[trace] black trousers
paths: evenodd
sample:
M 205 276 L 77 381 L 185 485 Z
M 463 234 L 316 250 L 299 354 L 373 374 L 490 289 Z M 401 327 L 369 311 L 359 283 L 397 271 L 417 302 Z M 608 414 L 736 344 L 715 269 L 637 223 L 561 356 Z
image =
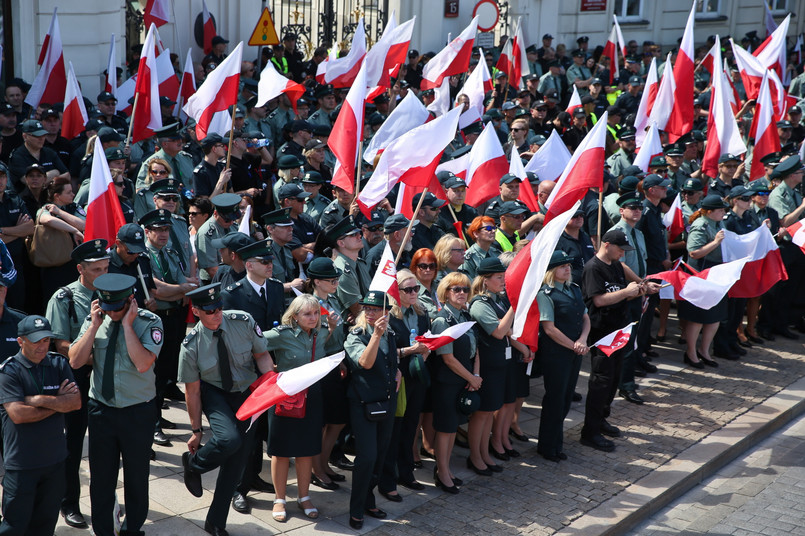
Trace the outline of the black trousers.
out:
M 87 365 L 73 371 L 74 377 L 80 391 L 82 404 L 80 409 L 65 414 L 65 429 L 68 454 L 64 464 L 65 474 L 65 492 L 61 505 L 63 509 L 78 511 L 81 486 L 79 472 L 83 451 L 84 439 L 87 431 L 88 421 L 88 396 L 90 385 L 91 365 Z
M 788 279 L 778 282 L 762 296 L 757 328 L 777 332 L 783 329 L 796 320 L 794 313 L 796 300 L 803 286 L 802 277 L 803 269 L 805 269 L 805 256 L 800 248 L 793 243 L 783 241 L 779 245 L 782 260 L 788 274 Z
M 266 412 L 257 419 L 252 426 L 254 432 L 251 436 L 250 444 L 246 446 L 247 458 L 241 481 L 237 488 L 238 492 L 245 496 L 251 488 L 251 484 L 259 477 L 262 470 L 263 462 L 264 450 L 263 446 L 268 437 L 268 421 Z
M 564 421 L 570 409 L 583 356 L 577 355 L 571 350 L 564 349 L 541 353 L 541 362 L 545 392 L 542 401 L 538 441 L 538 451 L 544 455 L 555 456 L 563 451 Z
M 600 434 L 601 425 L 609 417 L 611 410 L 611 404 L 617 391 L 618 381 L 620 377 L 623 358 L 627 350 L 627 347 L 617 351 L 608 357 L 596 348 L 591 348 L 591 371 L 589 379 L 587 396 L 585 408 L 585 419 L 583 428 L 581 433 L 583 437 L 592 437 Z M 593 334 L 589 337 L 591 341 L 597 341 L 606 334 L 602 334 L 596 338 Z
M 154 400 L 123 408 L 112 408 L 90 398 L 88 405 L 89 415 L 89 456 L 91 477 L 90 486 L 93 530 L 97 536 L 114 536 L 113 517 L 116 489 L 121 458 L 124 475 L 124 496 L 126 517 L 121 530 L 136 534 L 145 522 L 149 506 L 149 486 L 150 454 L 153 437 L 153 424 L 158 411 Z
M 63 461 L 43 468 L 24 470 L 6 470 L 3 479 L 3 492 L 2 505 L 4 517 L 0 526 L 0 535 L 36 535 L 49 536 L 53 534 L 58 520 L 59 504 L 64 493 L 64 474 Z
M 406 410 L 403 417 L 395 417 L 392 435 L 386 455 L 378 487 L 381 491 L 388 492 L 395 490 L 398 480 L 405 482 L 411 482 L 415 480 L 413 462 L 413 445 L 427 389 L 421 383 L 406 379 Z
M 638 320 L 638 326 L 633 327 L 632 333 L 629 341 L 624 349 L 624 354 L 621 368 L 619 388 L 628 391 L 636 389 L 635 376 L 635 368 L 637 367 L 641 357 L 639 348 L 635 350 L 635 343 L 638 339 L 640 334 L 640 326 L 644 324 L 644 319 L 647 315 L 653 318 L 653 310 L 650 306 L 644 315 L 642 312 L 642 299 L 634 299 L 629 302 L 629 307 L 630 321 L 634 322 Z
M 375 498 L 373 492 L 374 487 L 378 484 L 394 427 L 394 412 L 396 408 L 396 397 L 392 396 L 388 417 L 381 421 L 370 422 L 366 419 L 363 406 L 359 400 L 349 399 L 349 406 L 352 429 L 355 439 L 355 450 L 356 454 L 352 476 L 352 485 L 350 501 L 350 515 L 356 519 L 363 519 L 365 509 L 372 509 L 376 508 Z
M 714 351 L 719 353 L 730 354 L 734 351 L 730 348 L 737 346 L 739 341 L 737 331 L 742 321 L 746 307 L 747 298 L 728 298 L 728 315 L 726 320 L 721 322 L 714 338 Z
M 204 413 L 207 417 L 212 437 L 190 459 L 190 466 L 202 474 L 220 467 L 214 494 L 206 519 L 212 525 L 219 528 L 225 528 L 231 500 L 243 474 L 249 447 L 252 443 L 254 428 L 248 431 L 249 421 L 240 421 L 234 416 L 249 394 L 248 390 L 242 393 L 230 393 L 201 381 L 201 400 Z
M 176 382 L 178 371 L 178 359 L 180 348 L 186 329 L 186 315 L 187 311 L 185 307 L 176 307 L 169 310 L 157 311 L 156 313 L 163 321 L 163 342 L 159 357 L 155 363 L 155 383 L 157 395 L 157 408 L 161 409 L 167 387 L 172 383 Z M 161 430 L 158 413 L 155 425 L 155 431 Z

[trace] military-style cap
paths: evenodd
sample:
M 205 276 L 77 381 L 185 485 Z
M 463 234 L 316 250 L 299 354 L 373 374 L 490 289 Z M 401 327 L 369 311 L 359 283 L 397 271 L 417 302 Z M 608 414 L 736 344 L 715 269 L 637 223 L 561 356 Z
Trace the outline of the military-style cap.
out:
M 639 76 L 631 76 L 628 81 L 629 85 L 630 85 L 635 87 L 640 85 L 644 82 L 643 81 Z
M 752 194 L 751 190 L 745 186 L 741 185 L 737 185 L 730 189 L 726 197 L 730 199 L 736 198 L 744 196 L 748 196 Z
M 43 175 L 44 175 L 48 174 L 44 167 L 40 164 L 38 163 L 34 163 L 29 166 L 25 169 L 24 176 L 30 175 L 29 174 L 34 171 L 37 171 Z
M 627 207 L 637 205 L 642 206 L 643 197 L 636 190 L 634 191 L 627 192 L 622 195 L 618 197 L 617 202 L 618 207 Z
M 78 263 L 83 262 L 92 262 L 109 258 L 110 256 L 108 252 L 107 253 L 108 243 L 105 239 L 95 239 L 86 241 L 74 248 L 71 254 L 71 259 Z
M 111 93 L 106 91 L 102 91 L 104 92 L 99 93 L 97 97 L 96 102 L 100 103 L 101 102 L 107 102 L 112 101 L 117 102 L 117 98 Z
M 115 311 L 121 309 L 134 291 L 134 287 L 137 282 L 135 278 L 124 274 L 112 273 L 109 273 L 98 276 L 93 283 L 98 292 L 99 300 L 101 309 L 105 311 Z
M 718 162 L 720 164 L 732 161 L 740 162 L 740 158 L 736 155 L 729 153 L 725 153 L 720 156 Z
M 589 37 L 585 35 L 578 38 L 577 38 L 576 42 L 580 44 L 582 43 L 586 43 L 589 41 Z
M 293 183 L 287 183 L 282 185 L 279 189 L 278 194 L 278 199 L 281 200 L 290 198 L 294 198 L 304 200 L 312 194 L 304 190 L 299 184 Z
M 515 201 L 508 201 L 501 203 L 498 212 L 500 216 L 508 214 L 515 215 L 524 214 L 528 212 L 528 209 L 523 206 Z
M 205 149 L 212 147 L 217 144 L 221 144 L 224 143 L 222 136 L 216 133 L 211 133 L 204 138 L 200 141 L 200 145 Z
M 383 225 L 385 234 L 389 234 L 394 232 L 398 230 L 407 228 L 410 222 L 408 218 L 402 214 L 395 214 L 386 218 L 386 219 Z
M 703 199 L 701 204 L 701 208 L 706 209 L 712 210 L 721 209 L 726 209 L 730 207 L 719 195 L 715 194 L 710 194 Z
M 640 180 L 636 177 L 630 175 L 623 178 L 618 185 L 618 189 L 625 192 L 635 191 L 636 190 Z
M 261 260 L 269 260 L 273 259 L 273 252 L 271 248 L 272 239 L 268 238 L 244 246 L 236 250 L 236 253 L 244 260 L 255 258 Z
M 215 209 L 220 214 L 226 214 L 235 212 L 239 212 L 239 206 L 242 198 L 238 195 L 233 193 L 222 193 L 210 198 L 211 203 L 214 205 Z
M 580 49 L 574 49 L 571 53 L 572 57 L 585 57 L 586 55 L 585 51 L 584 51 Z
M 179 181 L 172 178 L 168 178 L 162 179 L 153 182 L 149 188 L 150 192 L 154 195 L 178 195 L 179 191 Z
M 119 132 L 112 128 L 107 126 L 105 126 L 100 128 L 97 132 L 98 137 L 102 143 L 116 142 L 120 142 L 124 139 Z
M 9 104 L 4 102 L 5 103 L 0 103 L 0 115 L 9 115 L 13 113 L 16 114 L 14 107 Z
M 765 178 L 761 178 L 756 180 L 749 183 L 749 188 L 753 195 L 764 193 L 766 194 L 770 193 L 771 190 L 769 185 Z
M 506 111 L 515 109 L 518 106 L 512 101 L 507 101 L 502 104 L 501 109 L 502 111 Z M 504 75 L 505 77 L 505 72 Z
M 38 342 L 45 338 L 51 338 L 56 337 L 52 331 L 50 323 L 45 317 L 38 315 L 30 315 L 25 317 L 18 323 L 17 330 L 17 336 L 26 338 L 33 343 Z
M 280 157 L 277 164 L 279 170 L 299 168 L 304 164 L 294 155 L 289 154 Z
M 117 147 L 109 147 L 104 151 L 107 162 L 119 160 L 126 160 L 127 158 L 125 154 L 121 148 Z
M 664 156 L 660 155 L 656 156 L 651 159 L 649 164 L 649 168 L 654 167 L 663 167 L 667 166 L 667 162 Z
M 600 78 L 596 77 L 592 79 L 591 85 L 603 85 L 604 81 Z
M 385 307 L 387 309 L 391 308 L 390 300 L 385 299 L 385 293 L 380 291 L 369 291 L 366 296 L 361 299 L 359 303 L 364 306 L 370 306 L 383 308 L 385 304 Z
M 313 171 L 306 171 L 304 175 L 301 180 L 302 183 L 313 184 L 324 184 L 325 180 L 324 179 L 319 172 Z
M 252 78 L 242 78 L 241 81 L 242 79 L 243 86 L 253 91 L 258 89 L 259 85 L 258 81 Z
M 22 123 L 21 128 L 21 132 L 37 137 L 46 135 L 48 132 L 45 130 L 40 121 L 36 120 L 27 120 Z
M 780 162 L 781 156 L 781 152 L 773 152 L 766 155 L 758 160 L 766 166 L 773 167 L 777 166 Z
M 178 139 L 182 138 L 181 131 L 182 125 L 177 121 L 170 124 L 164 126 L 160 129 L 155 130 L 154 133 L 157 138 Z
M 511 173 L 507 173 L 502 176 L 499 180 L 499 185 L 508 184 L 512 183 L 513 182 L 521 182 L 520 178 L 517 176 Z
M 293 221 L 290 216 L 291 208 L 287 207 L 282 209 L 277 210 L 267 213 L 262 216 L 263 223 L 266 225 L 285 226 L 293 225 Z
M 602 242 L 611 244 L 617 246 L 621 248 L 625 251 L 631 251 L 635 248 L 629 244 L 625 234 L 622 230 L 618 229 L 612 229 L 607 231 L 602 238 Z
M 85 125 L 85 130 L 90 131 L 94 131 L 96 132 L 106 124 L 102 120 L 95 118 L 92 119 L 89 119 Z
M 636 134 L 636 130 L 632 127 L 627 127 L 622 128 L 618 133 L 618 139 L 621 140 L 631 139 L 635 138 Z
M 351 216 L 347 216 L 334 224 L 332 226 L 326 233 L 326 238 L 333 243 L 345 236 L 360 232 L 360 230 L 355 225 Z
M 467 186 L 466 182 L 461 178 L 455 175 L 451 176 L 443 184 L 444 189 L 453 189 L 462 187 L 466 188 Z
M 215 46 L 221 44 L 225 44 L 229 43 L 229 40 L 227 40 L 221 36 L 217 35 L 213 37 L 211 42 L 212 46 Z
M 785 179 L 790 175 L 802 169 L 802 164 L 798 156 L 791 156 L 780 162 L 780 163 L 771 174 L 771 178 L 776 178 Z
M 8 176 L 9 174 L 8 168 L 7 167 L 4 163 L 0 162 L 0 175 L 4 175 Z
M 480 408 L 481 401 L 480 394 L 476 391 L 470 391 L 466 389 L 463 389 L 456 402 L 458 411 L 463 415 L 469 416 Z
M 165 209 L 157 209 L 144 214 L 139 220 L 140 225 L 148 229 L 164 227 L 170 227 L 172 224 L 172 220 L 171 213 Z
M 535 45 L 537 44 L 530 44 L 526 49 L 526 53 L 530 53 L 535 54 L 538 52 L 538 47 Z
M 296 133 L 300 131 L 306 131 L 312 133 L 312 127 L 307 121 L 303 120 L 293 120 L 290 125 L 290 133 Z
M 572 256 L 560 249 L 556 249 L 552 254 L 546 269 L 551 269 L 563 265 L 572 263 L 576 258 Z
M 307 272 L 308 277 L 312 279 L 332 279 L 340 277 L 343 272 L 335 266 L 331 259 L 324 257 L 317 257 L 308 265 Z
M 664 178 L 656 174 L 648 174 L 643 181 L 643 186 L 644 190 L 653 187 L 666 187 L 670 186 L 672 181 L 670 179 Z
M 253 243 L 254 241 L 249 235 L 239 232 L 231 232 L 221 237 L 213 239 L 210 242 L 213 248 L 218 249 L 226 248 L 231 250 L 236 251 Z
M 431 192 L 426 192 L 424 199 L 422 203 L 422 208 L 427 207 L 438 208 L 444 206 L 447 202 L 438 198 Z M 412 203 L 412 207 L 415 211 L 422 197 L 422 193 L 417 193 L 413 198 Z
M 488 117 L 490 121 L 491 120 L 502 120 L 503 116 L 499 109 L 495 108 L 491 108 L 493 109 L 488 109 L 484 115 L 484 121 L 487 121 L 486 117 Z
M 527 141 L 529 145 L 533 145 L 535 144 L 540 146 L 544 145 L 547 141 L 547 139 L 541 134 L 536 134 L 534 135 L 529 137 Z
M 683 182 L 682 189 L 684 191 L 693 191 L 697 192 L 699 191 L 703 191 L 704 187 L 702 181 L 697 178 L 689 177 Z
M 447 170 L 443 170 L 436 173 L 436 177 L 439 182 L 442 186 L 448 181 L 452 179 L 452 178 L 457 176 L 451 171 Z
M 672 143 L 664 146 L 663 151 L 667 156 L 682 156 L 685 152 L 685 145 L 678 143 Z
M 160 106 L 173 106 L 177 103 L 174 101 L 168 97 L 163 95 L 164 96 L 160 96 Z
M 802 114 L 802 110 L 798 105 L 794 105 L 788 109 L 788 114 L 791 115 L 800 115 Z
M 370 217 L 368 218 L 362 215 L 359 221 L 361 221 L 361 227 L 365 227 L 369 228 L 376 227 L 375 231 L 379 230 L 384 225 L 385 219 L 384 212 L 376 211 L 370 211 Z
M 223 307 L 220 292 L 221 283 L 217 282 L 209 285 L 203 286 L 186 294 L 187 297 L 192 300 L 192 305 L 205 311 L 212 311 Z
M 461 131 L 464 135 L 473 134 L 480 134 L 483 130 L 484 126 L 482 121 L 477 121 L 468 125 L 461 129 Z
M 378 112 L 374 112 L 367 118 L 366 122 L 371 126 L 377 126 L 382 125 L 385 120 L 386 120 L 386 116 Z
M 45 110 L 40 114 L 41 120 L 52 117 L 59 117 L 59 111 L 58 111 L 53 108 L 48 108 Z M 789 112 L 790 114 L 790 109 Z
M 424 97 L 429 96 L 433 96 L 435 93 L 434 89 L 426 89 L 421 92 L 421 95 Z
M 246 110 L 240 106 L 236 106 L 235 113 L 235 118 L 245 118 L 246 116 Z
M 777 121 L 776 124 L 777 128 L 788 129 L 792 129 L 793 127 L 792 123 L 790 121 L 786 120 L 780 120 L 782 121 Z
M 144 252 L 146 249 L 144 241 L 144 234 L 142 229 L 139 225 L 132 223 L 123 225 L 118 231 L 117 237 L 126 247 L 131 254 L 138 254 Z
M 555 38 L 549 33 L 547 33 L 543 35 L 542 39 L 545 40 L 551 40 Z
M 500 70 L 495 73 L 494 78 L 497 79 L 503 78 L 508 76 L 506 72 Z M 503 109 L 506 110 L 505 106 Z
M 477 275 L 489 275 L 497 273 L 501 273 L 506 271 L 506 269 L 501 262 L 497 256 L 491 256 L 493 257 L 488 257 L 482 260 L 477 271 Z
M 323 85 L 319 85 L 315 91 L 315 98 L 318 99 L 323 98 L 329 95 L 334 95 L 334 89 L 332 84 L 327 84 Z
M 323 142 L 320 140 L 314 138 L 309 141 L 308 142 L 304 147 L 305 151 L 315 150 L 321 148 L 328 146 Z

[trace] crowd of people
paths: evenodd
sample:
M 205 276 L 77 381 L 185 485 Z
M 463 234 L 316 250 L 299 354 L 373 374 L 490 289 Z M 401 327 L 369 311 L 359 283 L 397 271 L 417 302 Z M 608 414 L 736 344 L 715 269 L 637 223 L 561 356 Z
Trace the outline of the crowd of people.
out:
M 697 70 L 695 128 L 652 159 L 647 173 L 635 165 L 635 117 L 650 60 L 663 57 L 657 44 L 628 42 L 629 55 L 612 85 L 606 59 L 581 36 L 571 52 L 547 35 L 526 50 L 531 72 L 518 89 L 494 66 L 499 49 L 474 50 L 469 71 L 486 61 L 496 83 L 485 99 L 483 120 L 461 129 L 445 152 L 445 161 L 469 151 L 486 123 L 527 162 L 555 130 L 572 153 L 605 110 L 609 114 L 602 208 L 592 188 L 562 233 L 538 294 L 540 343 L 537 352 L 511 337 L 514 313 L 505 292 L 506 267 L 542 228 L 554 181 L 528 173 L 526 185 L 514 174 L 473 179 L 499 184 L 499 195 L 477 206 L 466 205 L 467 183 L 450 171 L 437 174 L 443 191 L 414 195 L 411 219 L 395 211 L 397 190 L 364 216 L 352 193 L 331 183 L 335 161 L 327 142 L 347 89 L 315 84 L 316 67 L 328 54 L 322 46 L 306 62 L 291 33 L 256 62 L 243 61 L 240 94 L 231 132 L 197 138 L 193 122 L 172 117 L 174 102 L 163 96 L 164 128 L 136 145 L 126 142 L 127 120 L 111 92 L 97 95 L 84 133 L 70 141 L 60 135 L 62 104 L 45 102 L 34 110 L 23 101 L 30 86 L 18 78 L 7 84 L 0 112 L 0 352 L 0 412 L 4 467 L 1 534 L 51 534 L 60 512 L 68 525 L 112 536 L 119 465 L 123 466 L 125 517 L 119 534 L 140 534 L 149 509 L 149 462 L 176 439 L 169 430 L 189 428 L 191 435 L 182 459 L 185 486 L 195 497 L 204 495 L 201 474 L 219 469 L 204 527 L 209 534 L 225 535 L 229 509 L 248 513 L 250 491 L 273 492 L 272 518 L 287 521 L 287 483 L 294 458 L 299 513 L 312 520 L 320 516 L 310 487 L 335 491 L 352 470 L 349 526 L 360 530 L 365 516 L 384 518 L 374 492 L 395 503 L 405 499 L 401 489 L 420 491 L 423 459 L 434 460 L 432 483 L 449 494 L 459 493 L 463 482 L 451 470 L 459 446 L 467 468 L 490 479 L 519 455 L 516 442 L 530 441 L 518 421 L 532 378 L 544 378 L 537 452 L 554 463 L 565 459 L 563 423 L 574 400 L 582 359 L 592 359 L 581 444 L 609 452 L 621 431 L 609 422 L 614 396 L 643 405 L 635 378 L 657 372 L 655 343 L 674 339 L 667 321 L 673 300 L 650 275 L 669 269 L 680 258 L 697 271 L 720 264 L 724 229 L 743 234 L 766 224 L 777 241 L 790 278 L 755 298 L 726 298 L 708 311 L 678 299 L 680 362 L 701 370 L 747 354 L 747 349 L 804 331 L 802 271 L 805 256 L 784 229 L 803 218 L 802 165 L 797 153 L 805 134 L 798 105 L 777 126 L 784 147 L 758 161 L 724 153 L 715 178 L 702 174 L 709 81 L 706 70 Z M 234 416 L 262 374 L 291 370 L 344 349 L 342 365 L 306 390 L 274 406 L 252 425 Z M 90 175 L 94 158 L 106 158 L 126 221 L 112 241 L 84 238 Z M 371 138 L 409 91 L 429 104 L 433 90 L 420 91 L 423 65 L 435 54 L 410 51 L 391 88 L 368 104 L 363 138 Z M 286 94 L 257 107 L 257 74 L 269 60 L 282 73 L 308 87 L 294 109 Z M 369 287 L 387 246 L 395 257 L 399 300 Z M 443 331 L 468 320 L 476 324 L 455 340 L 432 351 L 415 337 Z M 79 466 L 88 430 L 91 520 L 80 510 Z M 629 343 L 608 357 L 592 344 L 631 322 L 636 324 Z M 669 236 L 662 219 L 679 193 L 687 226 L 679 236 Z M 228 41 L 218 35 L 198 71 L 199 82 L 225 58 Z M 171 423 L 160 413 L 172 404 L 187 408 L 187 423 Z M 531 187 L 540 201 L 534 212 L 521 200 L 521 187 Z M 563 111 L 574 86 L 583 99 L 572 115 Z M 740 123 L 746 134 L 754 102 L 741 102 Z M 458 91 L 465 74 L 451 77 L 451 98 L 467 103 Z M 765 177 L 748 182 L 750 167 L 764 166 Z M 360 187 L 371 177 L 371 163 L 362 163 Z M 264 480 L 265 452 L 270 459 L 271 482 Z M 92 152 L 97 137 L 105 153 Z M 735 88 L 746 99 L 737 73 Z

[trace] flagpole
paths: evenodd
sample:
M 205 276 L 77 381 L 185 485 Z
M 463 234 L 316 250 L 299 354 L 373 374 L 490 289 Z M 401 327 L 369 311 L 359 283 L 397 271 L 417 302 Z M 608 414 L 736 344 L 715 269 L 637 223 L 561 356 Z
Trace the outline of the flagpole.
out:
M 395 266 L 399 264 L 402 255 L 404 251 L 404 246 L 407 242 L 410 236 L 413 224 L 416 218 L 416 214 L 418 213 L 422 206 L 427 193 L 428 193 L 428 188 L 426 187 L 421 194 L 419 201 L 414 211 L 413 216 L 409 222 L 408 226 L 404 235 L 404 237 L 398 252 L 395 258 Z
M 601 226 L 602 222 L 603 200 L 603 185 L 599 190 L 598 197 L 598 205 L 597 228 L 597 239 L 596 248 L 600 247 L 601 241 Z
M 135 95 L 135 100 L 133 105 L 132 112 L 130 119 L 128 134 L 127 134 L 125 147 L 128 148 L 130 147 L 130 142 L 132 134 L 135 115 L 138 101 L 140 96 L 138 92 Z
M 449 209 L 450 213 L 453 218 L 455 223 L 459 223 L 459 220 L 458 220 L 453 208 L 452 207 L 452 206 L 448 201 L 447 205 Z M 466 247 L 469 249 L 470 246 L 466 237 L 463 231 L 463 226 L 460 233 Z
M 361 168 L 361 163 L 363 155 L 364 149 L 364 143 L 363 136 L 361 136 L 361 142 L 360 140 L 358 155 L 356 167 L 355 190 L 355 198 L 357 198 L 360 192 Z
M 232 105 L 231 121 L 231 125 L 228 146 L 226 165 L 226 169 L 229 169 L 230 165 L 230 159 L 234 134 L 234 126 L 235 112 L 238 104 Z

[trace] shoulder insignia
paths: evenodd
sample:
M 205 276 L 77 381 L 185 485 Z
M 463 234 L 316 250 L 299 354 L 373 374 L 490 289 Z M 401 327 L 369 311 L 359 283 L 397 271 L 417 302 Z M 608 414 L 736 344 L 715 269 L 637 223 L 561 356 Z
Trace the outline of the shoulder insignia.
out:
M 337 210 L 336 207 L 332 206 L 328 206 L 323 212 L 329 214 L 334 212 Z
M 244 312 L 229 312 L 228 315 L 230 320 L 234 320 L 247 321 L 250 319 L 250 315 Z
M 259 325 L 255 322 L 254 326 L 254 330 L 256 334 L 258 337 L 262 337 L 263 335 L 263 333 Z
M 544 288 L 543 291 L 545 295 L 550 295 L 554 289 L 553 287 L 549 287 Z
M 271 277 L 267 279 L 278 284 L 284 284 L 281 281 L 275 278 Z
M 234 290 L 242 285 L 242 283 L 241 282 L 238 282 L 234 283 L 225 288 L 225 291 L 230 292 L 234 291 Z
M 11 356 L 7 358 L 1 363 L 0 364 L 0 370 L 3 370 L 7 364 L 11 361 L 12 361 L 14 356 Z
M 61 299 L 63 299 L 64 298 L 66 294 L 65 294 L 64 290 L 58 290 L 56 294 L 56 298 Z
M 157 327 L 152 327 L 150 333 L 152 341 L 156 344 L 161 344 L 163 339 L 163 332 L 161 328 Z
M 187 344 L 194 338 L 198 331 L 194 328 L 188 333 L 184 339 L 183 338 L 182 344 Z
M 356 327 L 352 329 L 351 328 L 350 333 L 355 335 L 359 335 L 363 334 L 364 330 L 360 327 Z
M 272 329 L 274 329 L 280 332 L 287 330 L 292 329 L 292 326 L 286 325 L 279 325 Z
M 352 271 L 349 265 L 347 264 L 345 264 L 343 268 L 343 272 L 346 273 L 351 273 Z
M 207 237 L 208 236 L 213 236 L 215 232 L 215 231 L 214 227 L 210 226 L 206 232 Z
M 199 164 L 194 168 L 194 172 L 200 172 L 202 169 L 203 168 L 203 164 Z

